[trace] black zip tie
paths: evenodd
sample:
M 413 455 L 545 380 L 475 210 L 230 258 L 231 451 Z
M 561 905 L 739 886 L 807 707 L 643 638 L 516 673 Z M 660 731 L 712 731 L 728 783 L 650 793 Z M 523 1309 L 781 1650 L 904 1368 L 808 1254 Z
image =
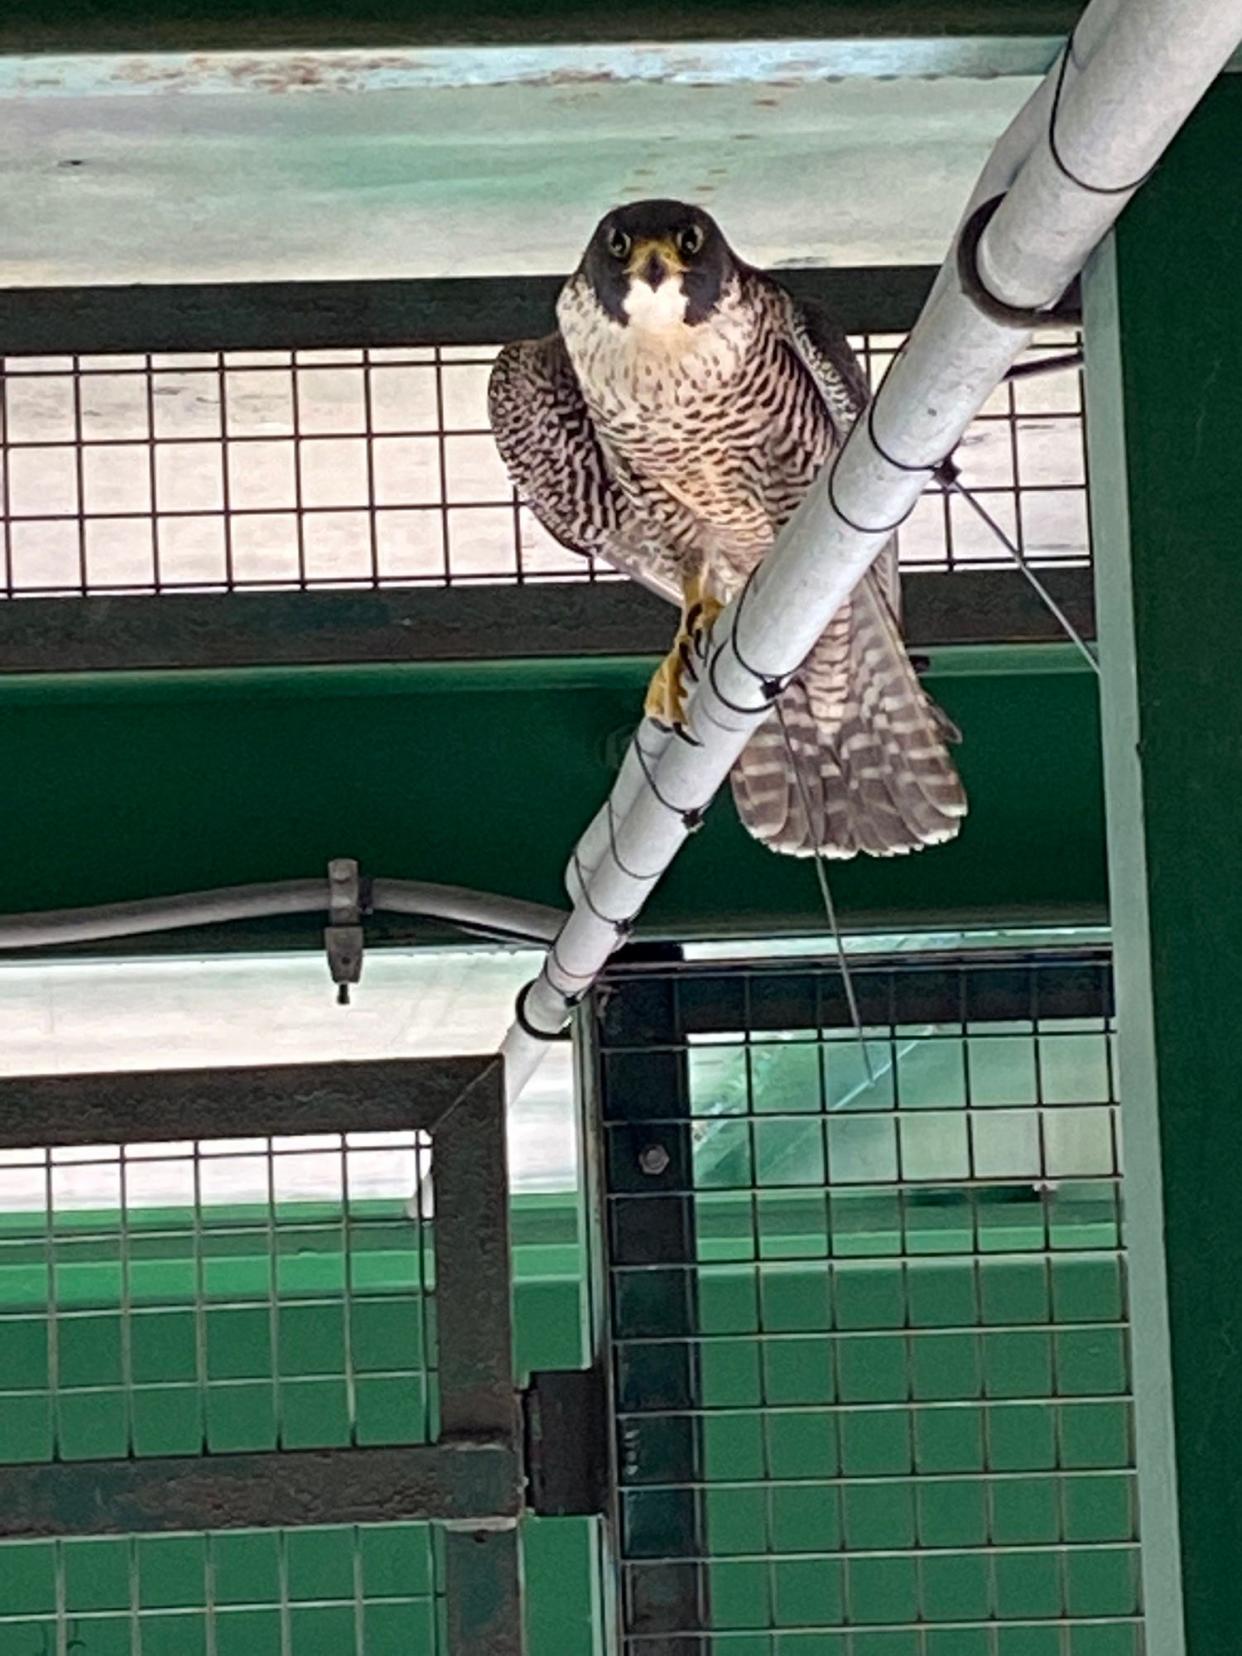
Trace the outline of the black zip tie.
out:
M 738 637 L 738 630 L 742 614 L 753 583 L 760 567 L 757 563 L 747 577 L 736 600 L 730 630 L 730 643 L 739 666 L 757 682 L 770 705 L 781 693 L 790 680 L 763 673 L 748 662 L 741 652 Z M 713 690 L 724 705 L 741 714 L 763 711 L 739 708 L 728 702 L 719 691 L 714 675 L 714 659 L 709 648 L 701 658 L 706 663 Z
M 1053 319 L 1063 300 L 1047 308 L 1030 308 L 1011 305 L 995 296 L 984 284 L 978 269 L 978 248 L 983 232 L 1005 198 L 1003 193 L 980 204 L 968 218 L 960 233 L 957 246 L 957 275 L 963 293 L 981 313 L 1000 324 L 1024 331 L 1033 331 Z
M 604 924 L 611 926 L 619 936 L 625 936 L 632 925 L 632 919 L 611 917 L 603 913 L 597 906 L 591 897 L 588 880 L 584 874 L 578 850 L 575 846 L 573 854 L 573 863 L 579 886 L 579 894 L 594 917 Z
M 657 785 L 646 754 L 636 736 L 633 745 L 645 780 L 651 792 L 658 802 L 673 814 L 679 817 L 688 832 L 692 832 L 701 827 L 704 819 L 704 807 L 682 808 L 666 798 Z
M 555 942 L 549 949 L 544 969 L 539 975 L 547 979 L 550 988 L 568 1005 L 576 1005 L 586 993 L 598 974 L 594 971 L 587 973 L 575 972 L 565 967 L 559 956 Z M 553 965 L 565 978 L 576 978 L 582 983 L 583 987 L 569 995 L 555 985 L 547 973 L 547 965 Z
M 709 682 L 714 693 L 723 706 L 740 716 L 762 718 L 770 712 L 774 697 L 768 697 L 762 705 L 757 707 L 747 707 L 733 702 L 719 690 L 716 675 L 717 662 L 723 650 L 723 646 L 708 658 L 707 668 Z M 756 678 L 767 696 L 767 687 L 779 684 L 775 679 L 762 679 L 742 662 L 741 665 Z M 779 686 L 775 692 L 778 696 L 780 692 Z
M 857 523 L 845 514 L 839 506 L 835 497 L 835 475 L 840 458 L 839 454 L 830 471 L 827 482 L 827 492 L 829 504 L 836 515 L 849 527 L 858 533 L 869 535 L 891 535 L 899 529 L 914 508 L 915 502 L 905 511 L 899 519 L 889 525 L 873 526 L 865 526 Z M 929 470 L 925 465 L 910 469 L 920 471 Z
M 756 564 L 746 579 L 736 601 L 736 606 L 730 630 L 730 640 L 736 658 L 742 668 L 758 681 L 763 682 L 766 677 L 747 662 L 740 650 L 738 639 L 738 626 L 754 580 L 760 566 Z
M 572 1037 L 566 1027 L 552 1034 L 540 1029 L 531 1022 L 526 1013 L 526 1001 L 529 994 L 537 985 L 539 977 L 527 983 L 519 990 L 515 1004 L 515 1019 L 519 1026 L 528 1037 L 537 1041 L 549 1043 L 557 1043 L 569 1041 Z M 567 997 L 563 997 L 567 1006 L 572 1004 Z
M 876 452 L 884 462 L 899 471 L 910 474 L 929 472 L 933 478 L 942 479 L 941 474 L 947 468 L 955 466 L 951 454 L 937 462 L 913 464 L 901 461 L 889 453 L 879 441 L 875 431 L 874 413 L 882 385 L 868 405 L 865 419 L 867 433 Z
M 648 874 L 639 873 L 628 868 L 620 858 L 617 849 L 615 829 L 615 819 L 611 795 L 605 801 L 608 824 L 611 855 L 618 869 L 628 877 L 640 882 L 656 881 L 664 871 L 660 870 Z M 634 746 L 638 746 L 635 738 Z
M 962 291 L 981 312 L 1001 324 L 1025 330 L 1034 329 L 1050 319 L 1065 305 L 1065 296 L 1049 307 L 1038 309 L 1009 305 L 990 292 L 982 280 L 978 267 L 978 246 L 984 230 L 1005 196 L 1001 194 L 984 202 L 970 215 L 959 236 L 957 251 L 957 272 Z M 1076 34 L 1071 34 L 1061 56 L 1049 119 L 1048 139 L 1051 158 L 1064 177 L 1086 193 L 1104 196 L 1126 195 L 1136 190 L 1152 176 L 1155 166 L 1130 183 L 1113 186 L 1096 185 L 1078 176 L 1066 163 L 1057 143 L 1056 128 L 1060 105 L 1070 62 L 1076 60 Z
M 912 474 L 924 471 L 930 472 L 932 478 L 947 487 L 960 474 L 954 459 L 956 448 L 934 464 L 912 464 L 901 461 L 888 452 L 880 442 L 876 433 L 874 421 L 876 407 L 889 377 L 908 346 L 910 335 L 907 334 L 887 365 L 880 383 L 867 404 L 865 416 L 866 430 L 875 451 L 885 462 L 897 470 Z
M 1132 183 L 1114 186 L 1101 186 L 1082 179 L 1066 163 L 1057 144 L 1056 128 L 1060 104 L 1070 62 L 1074 59 L 1076 68 L 1076 30 L 1071 36 L 1062 54 L 1049 121 L 1048 138 L 1051 156 L 1059 171 L 1072 183 L 1088 193 L 1105 196 L 1124 195 L 1136 190 L 1148 180 L 1156 170 L 1155 165 Z

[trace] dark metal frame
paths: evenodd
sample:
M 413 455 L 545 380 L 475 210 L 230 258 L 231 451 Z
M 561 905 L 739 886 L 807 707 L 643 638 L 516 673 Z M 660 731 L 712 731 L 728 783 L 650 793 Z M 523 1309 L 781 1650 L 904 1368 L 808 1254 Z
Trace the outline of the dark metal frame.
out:
M 658 656 L 668 647 L 668 605 L 635 583 L 567 583 L 384 589 L 359 592 L 286 592 L 30 599 L 0 606 L 0 673 L 86 672 L 453 662 L 570 657 Z M 912 571 L 902 576 L 906 636 L 916 652 L 969 644 L 1061 642 L 1063 631 L 1018 570 L 961 570 L 949 575 Z M 1089 568 L 1040 568 L 1040 580 L 1086 638 L 1096 634 L 1092 574 Z
M 323 49 L 464 44 L 632 43 L 637 40 L 683 44 L 688 32 L 693 40 L 834 39 L 981 37 L 1022 51 L 1028 38 L 1062 35 L 1072 28 L 1079 11 L 1064 0 L 1028 0 L 1020 9 L 960 0 L 947 10 L 942 0 L 906 0 L 895 12 L 876 0 L 844 0 L 828 9 L 799 0 L 760 5 L 741 0 L 716 0 L 685 14 L 645 1 L 622 17 L 583 0 L 537 0 L 517 8 L 496 1 L 378 0 L 361 10 L 344 0 L 270 0 L 261 10 L 213 0 L 198 6 L 168 5 L 155 10 L 139 0 L 89 0 L 66 10 L 38 14 L 22 10 L 0 19 L 0 48 L 8 52 L 142 52 L 156 50 L 203 52 L 213 49 L 311 52 Z
M 558 276 L 30 288 L 0 289 L 0 355 L 73 355 L 340 349 L 400 347 L 427 341 L 448 346 L 488 345 L 552 331 L 556 297 L 566 278 Z M 936 275 L 935 266 L 782 269 L 779 279 L 799 297 L 823 303 L 855 332 L 904 332 L 914 324 Z
M 595 1230 L 591 1277 L 598 1300 L 597 1346 L 608 1380 L 611 1449 L 610 1538 L 621 1591 L 612 1617 L 621 1645 L 658 1656 L 703 1656 L 714 1648 L 705 1531 L 702 1424 L 695 1351 L 698 1258 L 687 1064 L 689 1037 L 764 1029 L 814 1032 L 863 1026 L 962 1025 L 1040 1018 L 1116 1018 L 1110 949 L 1094 946 L 1037 952 L 1006 949 L 863 957 L 853 963 L 854 1014 L 842 977 L 822 961 L 685 962 L 675 946 L 636 946 L 620 953 L 578 1014 L 583 1102 Z M 1029 1187 L 997 1183 L 986 1194 L 993 1200 L 1044 1199 Z
M 446 1561 L 451 1656 L 523 1656 L 517 1520 L 523 1510 L 524 1469 L 512 1359 L 511 1277 L 502 1060 L 486 1057 L 174 1072 L 45 1077 L 0 1081 L 0 1149 L 352 1131 L 421 1131 L 433 1137 L 436 1199 L 437 1311 L 442 1434 L 437 1445 L 393 1449 L 350 1449 L 6 1467 L 0 1470 L 0 1537 L 20 1538 L 428 1519 L 449 1525 Z

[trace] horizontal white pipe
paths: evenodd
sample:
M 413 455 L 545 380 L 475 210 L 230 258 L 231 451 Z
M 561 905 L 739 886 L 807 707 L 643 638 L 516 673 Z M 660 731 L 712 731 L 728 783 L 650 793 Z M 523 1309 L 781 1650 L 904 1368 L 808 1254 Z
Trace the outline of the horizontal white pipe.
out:
M 329 881 L 323 878 L 250 885 L 92 907 L 0 916 L 0 950 L 17 950 L 83 943 L 256 918 L 329 911 Z M 444 920 L 495 936 L 530 942 L 551 942 L 566 917 L 559 910 L 458 887 L 376 877 L 371 884 L 369 911 L 394 912 Z
M 964 294 L 955 273 L 956 246 L 915 329 L 877 396 L 872 420 L 882 455 L 863 420 L 855 426 L 837 462 L 818 478 L 752 582 L 743 612 L 735 599 L 717 621 L 711 645 L 715 673 L 702 673 L 688 701 L 688 720 L 701 745 L 667 741 L 650 766 L 655 788 L 647 786 L 633 756 L 627 757 L 607 817 L 594 821 L 578 851 L 586 881 L 573 877 L 574 907 L 523 1007 L 527 1024 L 542 1034 L 561 1030 L 574 999 L 593 982 L 620 941 L 618 922 L 634 917 L 688 834 L 677 811 L 706 808 L 759 720 L 730 710 L 763 704 L 753 668 L 775 681 L 793 674 L 919 496 L 935 466 L 952 450 L 1032 333 L 1029 323 L 990 317 Z M 1215 0 L 1208 8 L 1181 0 L 1093 0 L 1080 25 L 1056 114 L 1058 153 L 1081 181 L 1102 187 L 1135 183 L 1150 169 L 1242 39 L 1242 0 Z M 1048 135 L 1059 65 L 1014 122 L 982 174 L 976 200 L 1006 195 L 980 240 L 978 265 L 989 293 L 1009 305 L 1027 309 L 1053 306 L 1134 192 L 1100 194 L 1067 177 L 1053 160 Z M 539 1063 L 544 1042 L 516 1024 L 503 1042 L 512 1097 Z M 840 513 L 828 499 L 828 471 Z M 638 739 L 653 748 L 649 725 Z
M 376 877 L 371 884 L 370 911 L 390 912 L 444 920 L 500 938 L 530 942 L 551 942 L 567 918 L 562 911 L 549 906 L 476 891 L 463 887 Z

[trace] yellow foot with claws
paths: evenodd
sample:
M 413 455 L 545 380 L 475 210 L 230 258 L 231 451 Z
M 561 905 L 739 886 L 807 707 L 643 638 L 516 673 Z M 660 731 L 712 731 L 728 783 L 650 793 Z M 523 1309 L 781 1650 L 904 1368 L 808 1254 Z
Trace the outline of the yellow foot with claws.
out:
M 699 595 L 699 583 L 686 587 L 686 602 L 680 627 L 672 650 L 654 674 L 647 693 L 645 711 L 648 717 L 661 728 L 669 729 L 687 741 L 695 742 L 686 727 L 687 680 L 697 683 L 700 667 L 706 656 L 708 634 L 722 607 L 713 597 Z

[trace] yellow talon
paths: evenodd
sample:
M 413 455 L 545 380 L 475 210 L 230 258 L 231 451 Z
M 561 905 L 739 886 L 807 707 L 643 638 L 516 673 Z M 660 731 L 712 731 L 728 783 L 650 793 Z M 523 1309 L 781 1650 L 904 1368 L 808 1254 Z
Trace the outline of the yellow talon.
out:
M 705 638 L 722 607 L 717 600 L 703 592 L 701 577 L 695 576 L 684 584 L 681 620 L 672 650 L 653 675 L 646 697 L 645 712 L 655 723 L 676 730 L 684 730 L 687 698 L 686 678 L 697 681 L 699 662 L 703 659 Z
M 661 726 L 672 728 L 685 722 L 685 691 L 683 679 L 683 664 L 676 650 L 663 660 L 650 681 L 645 703 L 646 716 Z

